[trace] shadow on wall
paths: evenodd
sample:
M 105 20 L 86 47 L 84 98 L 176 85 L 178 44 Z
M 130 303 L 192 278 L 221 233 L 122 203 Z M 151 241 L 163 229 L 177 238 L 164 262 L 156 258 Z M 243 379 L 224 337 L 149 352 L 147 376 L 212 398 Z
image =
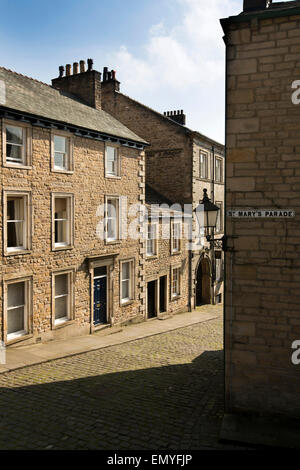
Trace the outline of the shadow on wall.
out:
M 203 353 L 191 363 L 115 373 L 15 388 L 0 388 L 0 449 L 72 449 L 133 450 L 196 449 L 218 447 L 218 435 L 223 414 L 223 351 L 208 351 Z M 63 360 L 58 363 L 50 363 L 40 368 L 41 374 L 40 380 L 47 381 L 55 367 L 59 368 Z M 30 378 L 28 372 L 24 369 L 17 372 L 23 381 L 25 375 Z M 98 354 L 93 357 L 98 361 L 102 357 Z M 78 376 L 80 372 L 73 368 L 74 374 Z M 95 371 L 102 366 L 95 363 Z M 2 375 L 1 384 L 6 379 Z

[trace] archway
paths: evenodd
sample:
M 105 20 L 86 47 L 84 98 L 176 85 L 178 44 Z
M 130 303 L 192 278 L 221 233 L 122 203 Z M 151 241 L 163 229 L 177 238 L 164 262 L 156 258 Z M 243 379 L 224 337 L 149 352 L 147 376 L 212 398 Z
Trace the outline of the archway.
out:
M 198 265 L 196 277 L 196 306 L 199 306 L 203 304 L 211 304 L 211 290 L 210 281 L 211 277 L 209 260 L 204 256 L 200 261 Z

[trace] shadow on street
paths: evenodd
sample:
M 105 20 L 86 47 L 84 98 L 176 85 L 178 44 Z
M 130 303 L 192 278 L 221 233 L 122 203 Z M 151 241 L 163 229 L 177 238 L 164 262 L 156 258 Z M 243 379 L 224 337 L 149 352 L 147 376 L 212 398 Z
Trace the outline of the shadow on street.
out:
M 218 441 L 218 434 L 223 413 L 223 351 L 205 351 L 191 363 L 112 373 L 71 380 L 59 381 L 13 388 L 0 388 L 0 449 L 62 449 L 149 450 L 182 449 L 191 450 L 211 448 L 225 448 Z

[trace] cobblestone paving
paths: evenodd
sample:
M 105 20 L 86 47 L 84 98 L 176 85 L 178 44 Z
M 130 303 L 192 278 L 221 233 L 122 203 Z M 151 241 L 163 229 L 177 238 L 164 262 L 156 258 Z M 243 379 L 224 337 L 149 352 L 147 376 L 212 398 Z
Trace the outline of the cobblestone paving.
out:
M 214 320 L 205 322 L 147 338 L 6 373 L 0 376 L 0 449 L 54 449 L 157 450 L 230 449 L 234 447 L 217 443 L 223 408 L 223 394 L 222 319 Z

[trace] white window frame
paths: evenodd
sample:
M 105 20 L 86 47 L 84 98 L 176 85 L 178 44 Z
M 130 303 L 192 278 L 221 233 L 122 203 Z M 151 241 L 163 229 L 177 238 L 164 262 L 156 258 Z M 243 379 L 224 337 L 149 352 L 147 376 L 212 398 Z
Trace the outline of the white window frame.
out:
M 12 120 L 2 119 L 2 143 L 3 141 L 2 150 L 2 156 L 3 166 L 8 167 L 22 169 L 27 169 L 31 168 L 32 152 L 32 127 L 30 124 Z M 14 144 L 22 147 L 22 161 L 17 161 L 9 160 L 7 156 L 7 139 L 6 130 L 7 126 L 15 127 L 22 129 L 23 139 L 23 145 Z
M 15 342 L 24 339 L 26 339 L 31 332 L 32 318 L 32 277 L 22 277 L 20 278 L 8 279 L 4 280 L 3 290 L 4 292 L 3 298 L 4 308 L 3 307 L 4 315 L 4 339 L 5 343 Z M 17 331 L 13 333 L 8 334 L 7 331 L 8 317 L 9 311 L 19 307 L 24 307 L 24 330 Z M 13 284 L 17 284 L 19 283 L 24 283 L 24 299 L 25 303 L 23 305 L 10 308 L 8 308 L 8 286 Z
M 205 180 L 209 178 L 209 172 L 208 165 L 209 161 L 208 157 L 208 153 L 202 150 L 200 150 L 199 153 L 199 178 L 204 179 L 206 179 Z M 202 157 L 204 157 L 204 160 L 205 164 L 203 164 Z M 203 171 L 203 166 L 205 170 L 205 172 L 203 172 Z M 205 173 L 204 175 L 202 174 Z
M 146 225 L 146 231 L 147 229 L 146 236 L 146 257 L 150 258 L 155 257 L 158 255 L 158 223 L 149 221 Z M 148 247 L 151 242 L 151 250 L 152 251 L 148 250 Z M 151 238 L 149 236 L 150 234 Z M 150 233 L 149 231 L 150 228 Z
M 74 171 L 73 147 L 73 135 L 69 132 L 57 130 L 51 130 L 51 167 L 52 172 L 72 174 Z M 66 168 L 57 166 L 55 164 L 55 136 L 60 137 L 64 137 L 66 140 L 67 152 L 63 153 L 67 156 L 67 163 L 68 163 Z M 56 153 L 62 153 L 61 151 Z
M 65 324 L 69 322 L 74 319 L 74 288 L 75 274 L 74 276 L 75 269 L 66 269 L 64 270 L 54 271 L 52 274 L 52 327 L 55 328 Z M 63 296 L 67 298 L 67 316 L 57 319 L 55 317 L 55 304 L 56 299 Z M 68 293 L 56 296 L 55 291 L 55 283 L 56 277 L 61 275 L 67 275 Z
M 120 238 L 120 197 L 118 196 L 105 196 L 105 239 L 106 243 L 114 243 L 119 242 Z M 108 221 L 110 220 L 115 220 L 115 228 L 116 236 L 112 238 L 112 237 L 108 238 Z M 116 216 L 115 218 L 111 217 L 108 217 L 108 206 L 112 200 L 113 202 L 114 200 Z
M 221 209 L 218 211 L 217 218 L 216 229 L 216 233 L 222 233 L 223 229 L 223 203 L 220 201 L 216 201 L 215 204 Z
M 182 221 L 175 218 L 171 222 L 171 254 L 177 254 L 181 252 L 182 226 Z M 179 238 L 175 238 L 176 232 L 175 226 L 177 227 L 179 226 L 180 237 Z
M 120 260 L 120 303 L 121 305 L 125 305 L 132 302 L 135 298 L 135 260 L 133 259 L 128 259 L 124 260 Z M 129 282 L 129 296 L 125 298 L 122 297 L 122 290 L 123 282 Z M 125 279 L 123 279 L 122 274 L 122 268 L 125 263 L 129 263 L 129 278 Z
M 215 160 L 215 182 L 218 183 L 222 183 L 223 181 L 223 159 L 220 157 L 216 157 Z M 219 162 L 220 166 L 220 178 L 217 178 L 217 161 Z
M 179 298 L 181 294 L 181 266 L 172 266 L 171 269 L 171 277 L 170 275 L 171 282 L 171 286 L 170 290 L 171 294 L 171 300 L 173 300 Z M 174 291 L 174 272 L 175 270 L 178 274 L 177 281 L 177 288 L 175 293 Z
M 215 280 L 216 282 L 220 282 L 222 280 L 223 274 L 223 265 L 222 252 L 218 252 L 215 252 Z M 218 255 L 216 254 L 218 253 Z
M 31 247 L 32 240 L 31 236 L 32 230 L 32 217 L 31 196 L 31 192 L 26 191 L 3 190 L 3 218 L 4 240 L 4 255 L 7 256 L 18 254 L 27 253 L 31 250 L 32 246 Z M 7 206 L 8 198 L 19 198 L 21 197 L 24 201 L 24 209 L 23 232 L 23 246 L 8 247 L 8 224 L 17 222 L 18 221 L 8 221 L 7 216 Z
M 106 144 L 105 147 L 105 177 L 112 178 L 120 178 L 121 170 L 121 168 L 120 147 L 112 144 Z M 114 161 L 115 168 L 115 172 L 110 172 L 108 169 L 108 148 L 113 148 L 115 152 L 116 158 Z
M 60 250 L 72 248 L 74 245 L 74 195 L 69 193 L 52 193 L 52 250 Z M 64 242 L 55 242 L 55 221 L 60 219 L 55 219 L 55 199 L 67 199 L 67 211 L 68 231 L 68 240 Z

